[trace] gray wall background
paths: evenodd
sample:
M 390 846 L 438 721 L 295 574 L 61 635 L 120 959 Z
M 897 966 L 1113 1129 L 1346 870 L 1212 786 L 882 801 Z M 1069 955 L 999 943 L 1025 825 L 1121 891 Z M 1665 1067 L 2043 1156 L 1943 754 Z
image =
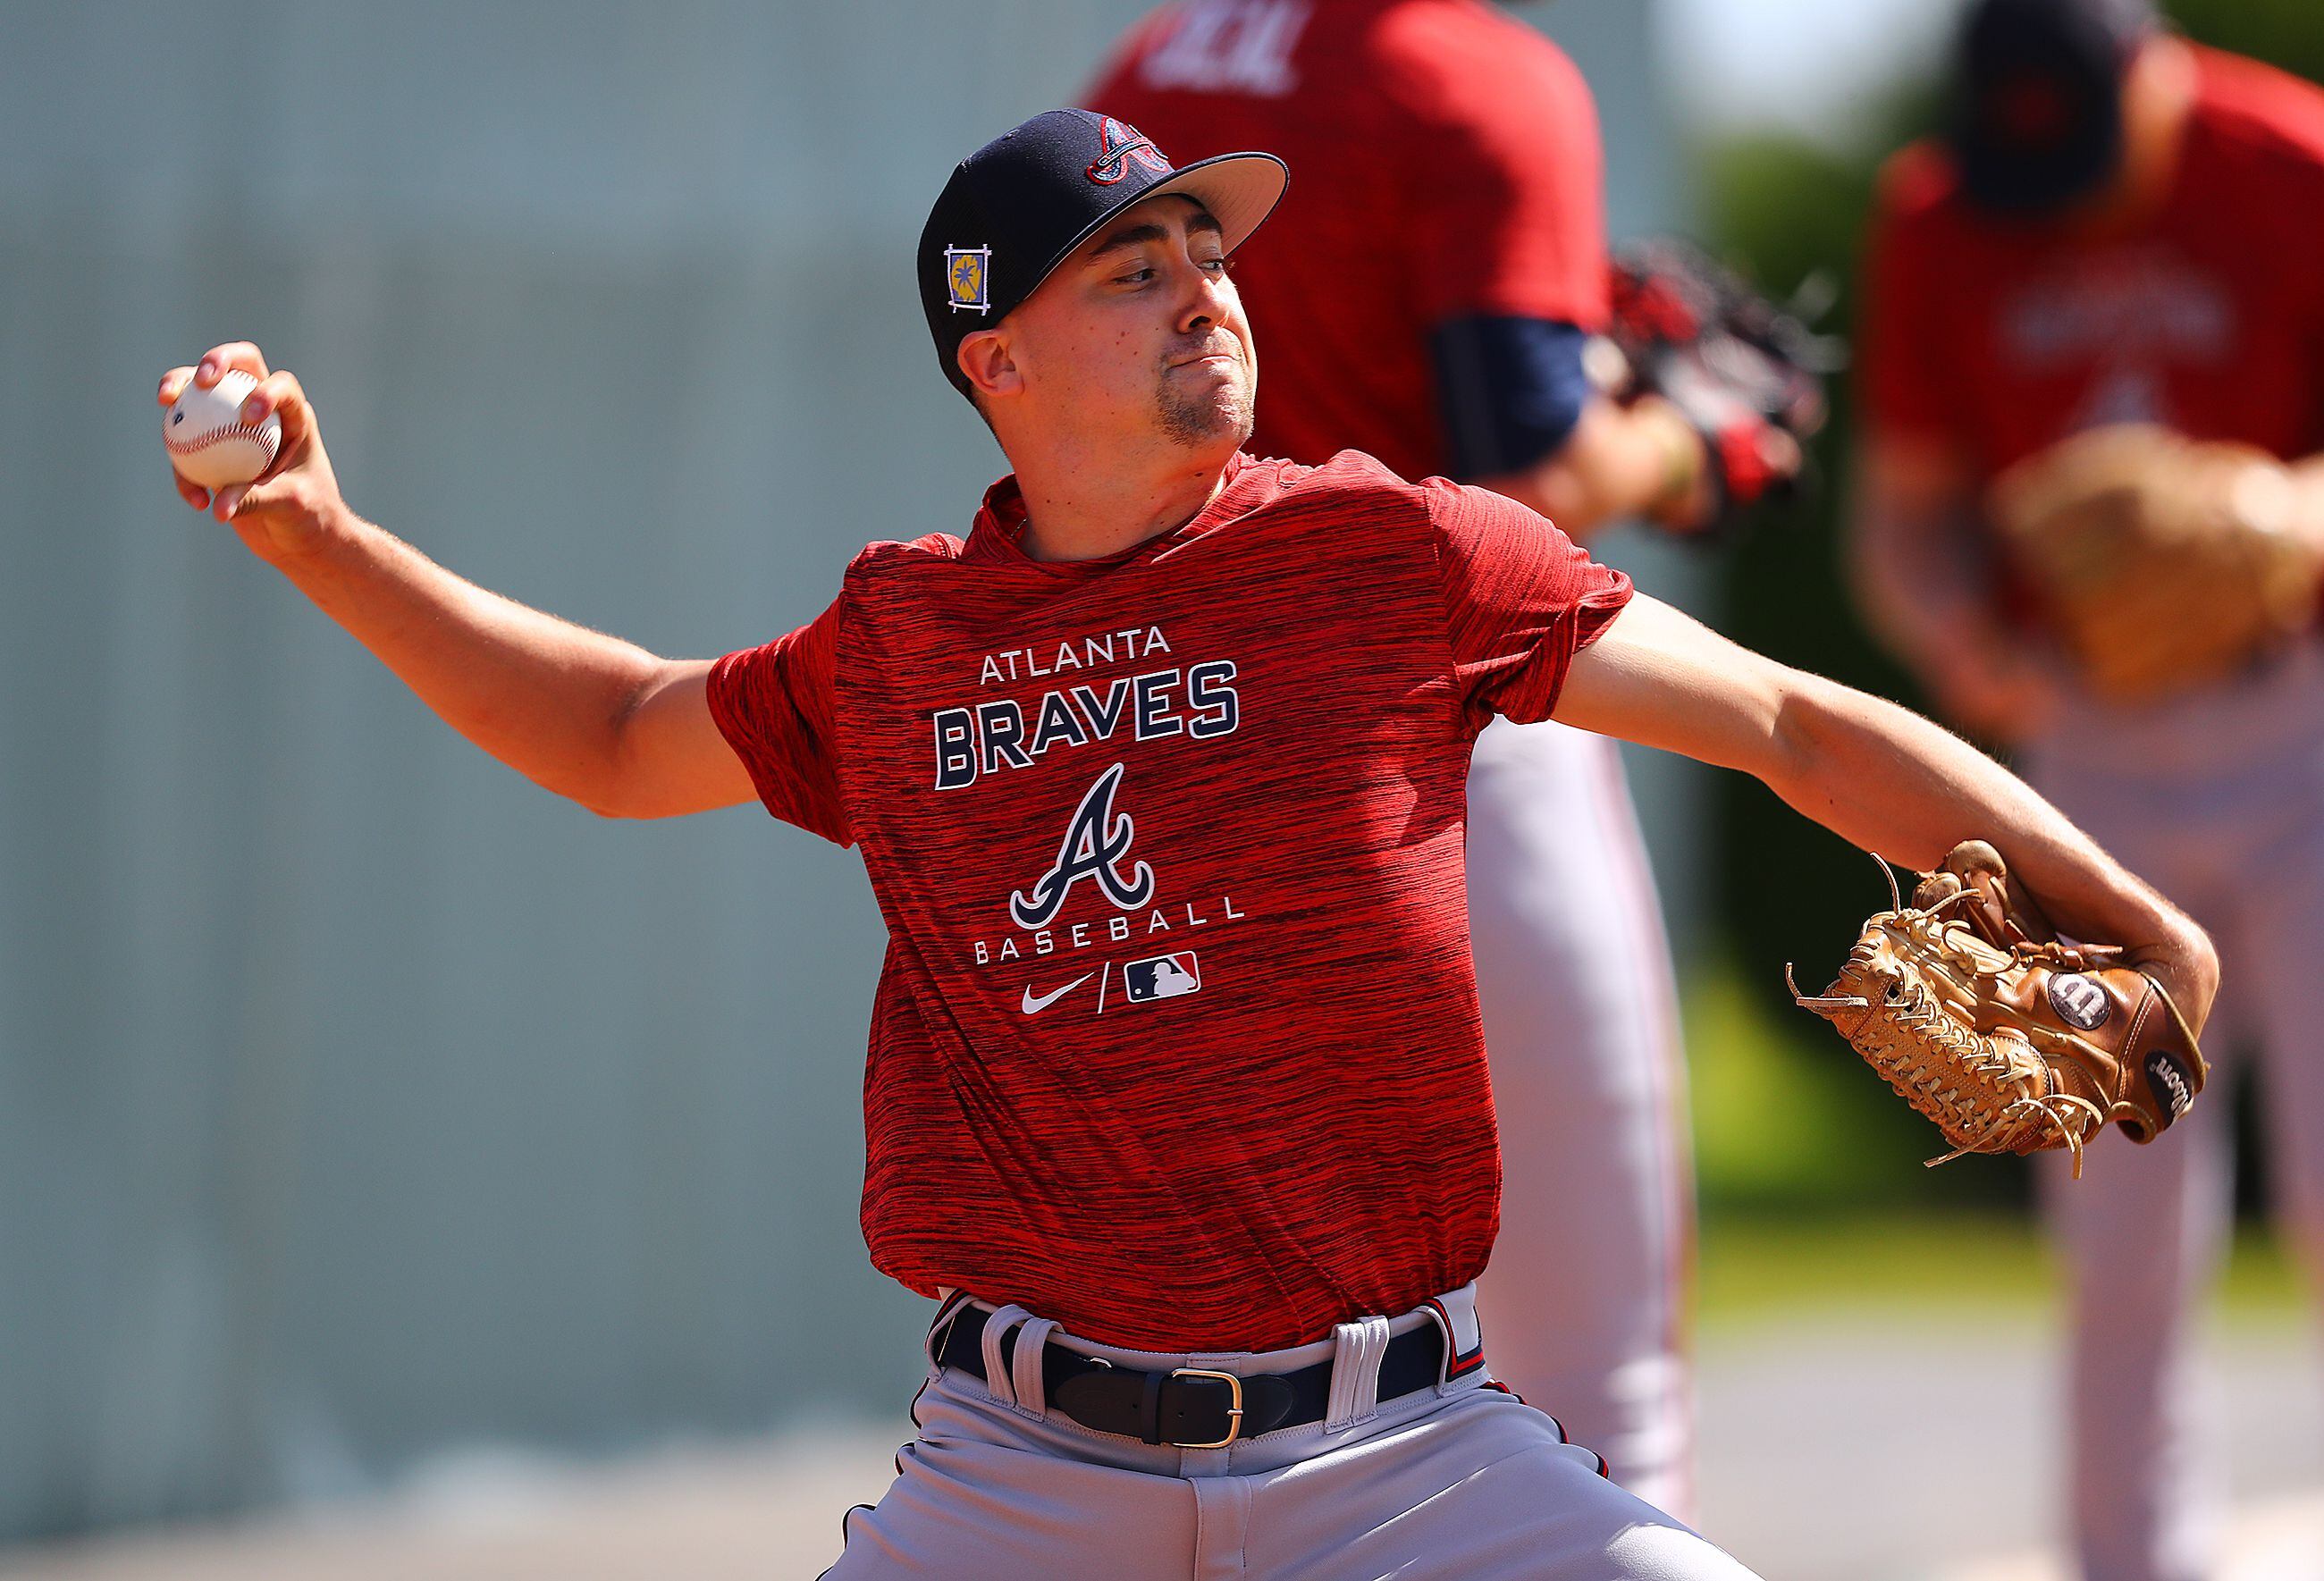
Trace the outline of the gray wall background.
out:
M 584 1452 L 901 1407 L 924 1304 L 869 1270 L 855 1225 L 862 1040 L 882 932 L 855 859 L 744 809 L 671 825 L 607 825 L 530 787 L 455 739 L 364 655 L 167 487 L 151 391 L 161 369 L 222 338 L 253 337 L 307 381 L 350 502 L 482 584 L 669 652 L 705 654 L 766 639 L 815 614 L 862 541 L 961 528 L 1001 458 L 932 367 L 905 262 L 927 202 L 961 152 L 1080 85 L 1136 0 L 725 5 L 0 3 L 0 1540 L 364 1489 L 448 1447 L 492 1441 Z M 1618 230 L 1667 220 L 1674 194 L 1641 0 L 1528 8 L 1583 60 L 1606 112 Z M 1644 787 L 1665 874 L 1685 867 L 1684 792 L 1658 770 Z

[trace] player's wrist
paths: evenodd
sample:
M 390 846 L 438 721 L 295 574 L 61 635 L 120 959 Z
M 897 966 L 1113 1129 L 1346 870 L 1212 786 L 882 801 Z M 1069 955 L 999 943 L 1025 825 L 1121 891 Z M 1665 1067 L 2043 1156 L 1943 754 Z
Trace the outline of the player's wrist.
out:
M 334 566 L 349 566 L 374 556 L 377 547 L 369 540 L 386 538 L 381 529 L 360 519 L 332 489 L 318 495 L 311 484 L 295 485 L 288 499 L 271 503 L 268 509 L 237 512 L 234 526 L 254 555 L 285 573 L 326 574 Z
M 2162 942 L 2130 953 L 2127 961 L 2160 985 L 2192 1030 L 2200 1035 L 2206 1023 L 2219 984 L 2219 966 L 2214 944 L 2201 929 L 2181 916 L 2167 925 Z

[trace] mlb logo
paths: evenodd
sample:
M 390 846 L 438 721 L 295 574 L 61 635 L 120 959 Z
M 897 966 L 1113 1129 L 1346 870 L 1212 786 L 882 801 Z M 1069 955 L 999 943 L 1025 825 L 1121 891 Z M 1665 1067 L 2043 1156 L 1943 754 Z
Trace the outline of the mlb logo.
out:
M 945 253 L 948 301 L 951 310 L 974 310 L 981 314 L 989 311 L 989 271 L 991 248 L 946 248 Z
M 1129 1003 L 1139 1004 L 1190 995 L 1198 991 L 1202 985 L 1196 953 L 1189 951 L 1132 961 L 1124 967 L 1124 988 Z

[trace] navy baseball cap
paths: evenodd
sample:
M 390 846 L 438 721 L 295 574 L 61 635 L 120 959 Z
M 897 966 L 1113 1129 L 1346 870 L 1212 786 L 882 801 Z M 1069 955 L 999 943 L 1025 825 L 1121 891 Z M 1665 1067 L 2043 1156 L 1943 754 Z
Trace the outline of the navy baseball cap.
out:
M 1227 252 L 1240 246 L 1272 212 L 1288 182 L 1287 168 L 1277 156 L 1257 152 L 1231 153 L 1175 168 L 1149 139 L 1113 117 L 1078 108 L 1040 113 L 978 150 L 955 168 L 929 216 L 919 240 L 916 267 L 923 307 L 943 372 L 964 396 L 972 388 L 957 364 L 956 350 L 967 335 L 997 324 L 1032 294 L 1060 263 L 1120 212 L 1151 198 L 1180 193 L 1197 200 L 1220 222 Z
M 1982 0 L 1969 13 L 1960 36 L 1948 132 L 1967 194 L 1977 205 L 1999 213 L 2032 216 L 2061 209 L 2100 188 L 2119 167 L 2124 147 L 2122 80 L 2143 42 L 2161 25 L 2152 0 Z

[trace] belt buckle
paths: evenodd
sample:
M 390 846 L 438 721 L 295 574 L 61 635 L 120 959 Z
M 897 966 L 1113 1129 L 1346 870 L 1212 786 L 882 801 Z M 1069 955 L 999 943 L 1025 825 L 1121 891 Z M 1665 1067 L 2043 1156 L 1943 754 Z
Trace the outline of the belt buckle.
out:
M 1223 1381 L 1230 1385 L 1231 1403 L 1228 1414 L 1228 1429 L 1226 1437 L 1214 1442 L 1194 1443 L 1176 1442 L 1173 1447 L 1188 1449 L 1213 1449 L 1230 1447 L 1238 1440 L 1244 1414 L 1243 1380 L 1237 1374 L 1221 1371 L 1188 1367 L 1173 1369 L 1171 1378 L 1205 1378 Z

